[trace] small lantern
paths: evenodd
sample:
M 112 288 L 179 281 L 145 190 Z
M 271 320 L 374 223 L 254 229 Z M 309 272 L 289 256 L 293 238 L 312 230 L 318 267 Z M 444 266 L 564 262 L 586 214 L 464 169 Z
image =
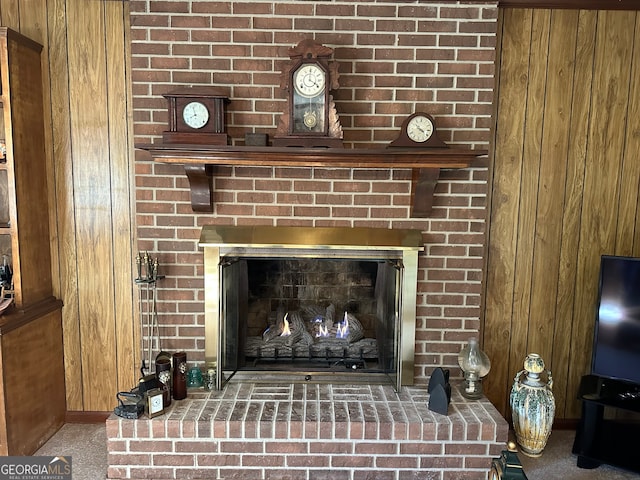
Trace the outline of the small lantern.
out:
M 458 356 L 458 363 L 464 374 L 464 379 L 462 385 L 462 395 L 467 398 L 472 399 L 478 399 L 482 397 L 483 393 L 481 381 L 489 372 L 491 364 L 487 355 L 481 351 L 476 338 L 472 336 L 467 344 L 461 351 Z

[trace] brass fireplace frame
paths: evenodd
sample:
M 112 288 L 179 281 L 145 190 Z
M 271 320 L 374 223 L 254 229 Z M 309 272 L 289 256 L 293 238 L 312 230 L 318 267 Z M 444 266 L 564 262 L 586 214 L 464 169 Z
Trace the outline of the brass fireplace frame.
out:
M 400 260 L 404 266 L 400 290 L 401 299 L 400 328 L 398 344 L 396 389 L 400 390 L 401 386 L 413 385 L 414 377 L 415 335 L 418 260 L 419 251 L 425 250 L 420 230 L 358 227 L 297 227 L 263 226 L 203 226 L 199 243 L 204 252 L 205 326 L 205 362 L 208 367 L 218 368 L 217 376 L 218 388 L 222 387 L 222 371 L 218 361 L 219 341 L 218 333 L 221 323 L 220 270 L 221 260 L 226 256 L 238 256 L 259 258 L 296 257 L 327 258 L 370 259 L 374 256 Z

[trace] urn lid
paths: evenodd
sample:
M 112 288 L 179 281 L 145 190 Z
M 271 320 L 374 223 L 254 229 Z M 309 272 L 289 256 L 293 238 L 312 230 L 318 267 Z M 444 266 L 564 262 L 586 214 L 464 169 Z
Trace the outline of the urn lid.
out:
M 524 369 L 529 373 L 538 375 L 545 370 L 545 366 L 544 362 L 542 358 L 539 354 L 533 353 L 529 353 L 526 357 L 524 361 Z

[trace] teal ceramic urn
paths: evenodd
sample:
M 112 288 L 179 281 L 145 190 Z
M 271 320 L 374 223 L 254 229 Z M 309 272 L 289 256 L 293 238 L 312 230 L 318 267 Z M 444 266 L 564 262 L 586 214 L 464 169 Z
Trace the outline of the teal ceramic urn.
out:
M 551 433 L 555 412 L 555 400 L 552 390 L 553 382 L 550 370 L 546 372 L 547 382 L 540 377 L 545 370 L 545 365 L 543 360 L 538 354 L 532 353 L 525 358 L 524 369 L 515 376 L 513 385 L 510 395 L 510 402 L 513 424 L 518 444 L 526 455 L 535 457 L 541 455 Z

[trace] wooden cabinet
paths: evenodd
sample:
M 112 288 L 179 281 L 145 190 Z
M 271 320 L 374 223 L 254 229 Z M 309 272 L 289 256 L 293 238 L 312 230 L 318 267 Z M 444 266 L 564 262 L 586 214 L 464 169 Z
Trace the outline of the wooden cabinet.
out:
M 7 201 L 3 204 L 1 217 L 9 220 L 0 227 L 3 238 L 0 253 L 9 257 L 12 261 L 15 307 L 22 308 L 52 295 L 50 243 L 49 234 L 49 215 L 47 206 L 43 112 L 42 75 L 41 69 L 40 45 L 7 28 L 0 28 L 0 84 L 3 127 L 0 131 L 6 147 L 5 161 L 0 167 L 7 186 L 3 188 Z
M 52 285 L 43 106 L 43 89 L 41 63 L 41 45 L 3 26 L 0 30 L 0 139 L 5 146 L 5 155 L 0 161 L 0 249 L 7 288 L 12 284 L 13 303 L 0 316 L 0 455 L 30 455 L 64 423 L 65 401 L 61 316 L 62 302 L 54 297 Z M 12 280 L 6 280 L 6 264 L 12 269 Z

